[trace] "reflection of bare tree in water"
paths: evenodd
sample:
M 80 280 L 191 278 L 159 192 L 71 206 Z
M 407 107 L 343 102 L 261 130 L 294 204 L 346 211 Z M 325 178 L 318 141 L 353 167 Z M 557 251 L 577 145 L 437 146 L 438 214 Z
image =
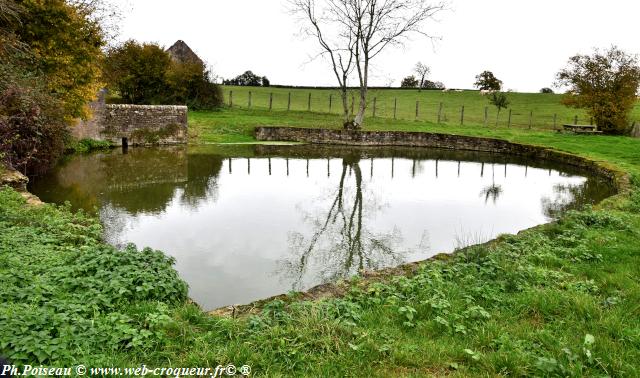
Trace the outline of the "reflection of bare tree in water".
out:
M 402 239 L 400 231 L 396 228 L 388 233 L 375 233 L 367 229 L 365 213 L 378 208 L 370 202 L 365 205 L 362 175 L 358 157 L 348 157 L 343 159 L 342 170 L 337 190 L 328 198 L 332 198 L 331 206 L 326 214 L 306 215 L 305 219 L 313 226 L 313 234 L 308 238 L 297 232 L 290 233 L 289 242 L 293 258 L 281 262 L 282 270 L 293 283 L 295 289 L 301 289 L 306 275 L 310 270 L 316 272 L 315 277 L 306 277 L 318 282 L 326 282 L 349 276 L 363 270 L 375 269 L 385 266 L 398 265 L 404 261 L 405 252 L 398 251 L 398 246 Z M 347 173 L 355 178 L 355 194 L 349 195 L 349 189 L 345 182 L 348 180 Z
M 503 192 L 502 186 L 495 183 L 495 167 L 492 163 L 492 184 L 486 187 L 481 190 L 480 195 L 485 197 L 485 203 L 486 205 L 491 197 L 493 203 L 496 204 L 497 200 Z

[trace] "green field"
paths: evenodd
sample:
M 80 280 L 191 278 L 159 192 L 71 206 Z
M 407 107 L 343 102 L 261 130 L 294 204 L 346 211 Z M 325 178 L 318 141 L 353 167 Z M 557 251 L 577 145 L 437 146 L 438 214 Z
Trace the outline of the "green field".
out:
M 495 127 L 497 111 L 495 107 L 489 104 L 488 99 L 477 91 L 450 92 L 389 89 L 375 89 L 370 91 L 367 115 L 373 117 L 373 100 L 376 99 L 376 117 L 394 119 L 394 105 L 397 100 L 396 118 L 404 120 L 416 120 L 416 102 L 419 102 L 419 111 L 417 119 L 422 121 L 437 122 L 441 103 L 440 123 L 460 126 L 462 105 L 464 108 L 464 124 L 484 125 L 485 106 L 488 114 L 487 124 Z M 249 92 L 251 92 L 251 108 L 260 110 L 269 109 L 270 98 L 272 98 L 272 110 L 287 110 L 290 93 L 291 99 L 290 111 L 307 111 L 309 98 L 311 93 L 311 112 L 341 114 L 339 91 L 330 89 L 303 89 L 224 86 L 225 103 L 229 105 L 231 91 L 233 106 L 245 109 L 249 108 Z M 522 93 L 509 93 L 512 114 L 511 127 L 528 128 L 531 119 L 532 128 L 553 128 L 555 113 L 557 125 L 574 122 L 576 115 L 580 124 L 590 124 L 590 119 L 583 110 L 568 108 L 560 103 L 562 95 L 556 94 Z M 508 123 L 509 108 L 501 112 L 498 125 L 506 127 Z M 640 102 L 633 111 L 631 119 L 640 121 Z M 328 106 L 331 98 L 331 110 Z
M 83 362 L 86 366 L 212 367 L 230 364 L 252 366 L 252 376 L 372 377 L 475 376 L 553 376 L 564 377 L 635 376 L 640 369 L 640 185 L 640 140 L 624 137 L 561 134 L 540 129 L 448 125 L 425 122 L 374 119 L 367 122 L 366 130 L 409 130 L 495 137 L 522 143 L 542 145 L 584 156 L 633 175 L 630 191 L 606 200 L 595 208 L 567 214 L 560 221 L 513 236 L 503 236 L 493 243 L 473 247 L 451 257 L 425 263 L 411 276 L 382 275 L 372 280 L 356 279 L 344 284 L 344 296 L 316 301 L 301 301 L 296 293 L 257 307 L 253 315 L 236 318 L 208 315 L 185 298 L 185 287 L 162 254 L 132 249 L 118 251 L 102 242 L 98 219 L 50 205 L 30 208 L 13 190 L 0 190 L 0 296 L 0 352 L 17 362 L 69 367 Z M 319 113 L 232 109 L 189 113 L 193 143 L 254 141 L 251 131 L 257 125 L 282 125 L 339 127 L 339 116 Z

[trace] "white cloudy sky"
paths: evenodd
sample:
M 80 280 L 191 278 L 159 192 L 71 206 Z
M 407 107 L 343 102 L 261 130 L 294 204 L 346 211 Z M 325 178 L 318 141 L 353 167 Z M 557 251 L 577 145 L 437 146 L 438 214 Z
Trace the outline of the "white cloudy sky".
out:
M 389 50 L 374 63 L 372 85 L 398 85 L 402 77 L 410 74 L 417 60 L 423 61 L 432 67 L 431 79 L 441 81 L 451 88 L 471 88 L 476 74 L 486 69 L 493 71 L 504 83 L 506 88 L 521 91 L 536 91 L 553 83 L 555 73 L 563 66 L 571 54 L 591 52 L 594 47 L 606 48 L 614 44 L 631 53 L 640 54 L 640 0 L 450 0 L 450 10 L 438 15 L 438 21 L 428 24 L 425 31 L 442 39 L 434 44 L 425 38 L 414 37 L 404 48 Z M 326 61 L 309 59 L 318 52 L 315 41 L 302 39 L 299 35 L 300 26 L 287 11 L 285 0 L 111 0 L 122 8 L 123 17 L 118 40 L 133 39 L 144 42 L 156 42 L 167 47 L 179 39 L 183 40 L 222 77 L 229 78 L 248 70 L 269 77 L 273 84 L 294 85 L 336 85 Z

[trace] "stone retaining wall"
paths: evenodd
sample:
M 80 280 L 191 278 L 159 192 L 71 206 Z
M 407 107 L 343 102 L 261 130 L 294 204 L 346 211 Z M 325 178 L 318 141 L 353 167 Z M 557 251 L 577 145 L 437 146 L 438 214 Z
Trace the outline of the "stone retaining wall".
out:
M 136 105 L 104 104 L 104 93 L 101 93 L 98 100 L 90 104 L 92 118 L 86 121 L 81 121 L 71 129 L 72 134 L 77 140 L 86 138 L 109 141 L 116 145 L 121 145 L 125 142 L 130 145 L 176 144 L 187 143 L 188 139 L 187 122 L 187 114 L 188 108 L 184 106 L 164 105 Z
M 361 131 L 338 129 L 321 129 L 278 127 L 256 127 L 255 132 L 256 139 L 260 141 L 285 141 L 327 144 L 375 146 L 406 146 L 478 151 L 494 153 L 519 155 L 531 159 L 542 159 L 555 161 L 585 169 L 606 179 L 619 190 L 627 187 L 628 178 L 624 173 L 605 167 L 595 161 L 571 154 L 558 151 L 543 147 L 513 143 L 498 139 L 420 132 L 380 131 Z

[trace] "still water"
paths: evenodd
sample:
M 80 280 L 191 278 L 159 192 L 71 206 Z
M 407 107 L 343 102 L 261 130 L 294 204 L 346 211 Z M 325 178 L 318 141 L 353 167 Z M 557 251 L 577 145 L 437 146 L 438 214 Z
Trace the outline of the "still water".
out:
M 60 203 L 68 201 L 76 208 L 97 211 L 104 226 L 105 239 L 116 247 L 132 243 L 161 250 L 177 259 L 176 268 L 189 285 L 191 298 L 208 310 L 227 305 L 244 303 L 293 290 L 303 290 L 319 284 L 356 274 L 360 270 L 371 270 L 425 259 L 438 253 L 489 240 L 502 233 L 512 233 L 549 221 L 564 211 L 599 201 L 613 193 L 608 185 L 574 168 L 541 161 L 531 162 L 517 157 L 470 152 L 403 148 L 373 148 L 302 146 L 208 146 L 192 148 L 131 149 L 124 155 L 121 150 L 69 157 L 48 175 L 33 180 L 30 189 L 44 201 Z

